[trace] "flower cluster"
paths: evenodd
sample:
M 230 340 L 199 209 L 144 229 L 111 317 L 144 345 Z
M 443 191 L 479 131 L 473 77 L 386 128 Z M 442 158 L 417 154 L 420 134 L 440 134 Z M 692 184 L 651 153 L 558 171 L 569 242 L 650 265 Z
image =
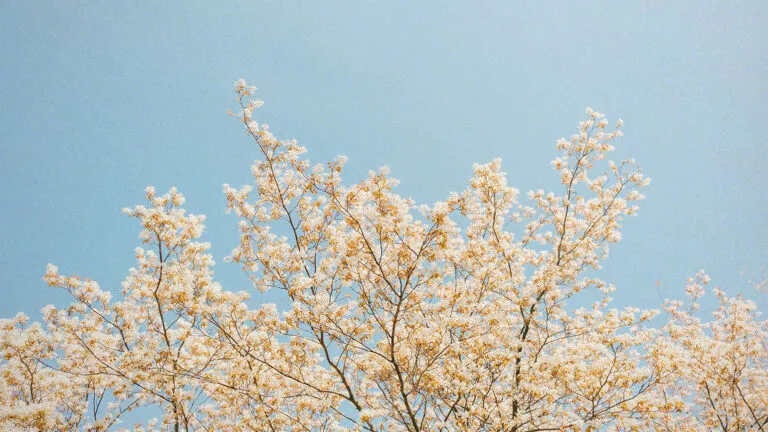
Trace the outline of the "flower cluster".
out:
M 558 156 L 552 163 L 561 183 L 559 191 L 530 191 L 524 204 L 517 189 L 509 186 L 499 160 L 477 165 L 466 189 L 430 206 L 422 206 L 393 192 L 397 182 L 384 168 L 351 185 L 341 181 L 346 158 L 312 166 L 295 140 L 280 140 L 252 117 L 262 102 L 252 98 L 255 90 L 242 80 L 235 83 L 240 120 L 262 156 L 252 166 L 254 186 L 223 187 L 228 209 L 240 219 L 240 240 L 228 259 L 240 264 L 258 291 L 280 290 L 289 306 L 280 312 L 275 305 L 249 306 L 247 294 L 224 290 L 215 280 L 208 243 L 200 242 L 205 217 L 185 213 L 183 196 L 174 189 L 163 195 L 147 187 L 147 205 L 124 210 L 140 222 L 142 242 L 118 300 L 91 280 L 61 274 L 51 264 L 44 277 L 48 284 L 69 291 L 74 301 L 64 309 L 45 307 L 43 324 L 30 324 L 24 315 L 0 322 L 0 428 L 11 430 L 110 430 L 120 427 L 125 413 L 146 406 L 154 406 L 160 417 L 133 427 L 137 430 L 431 431 L 764 430 L 768 422 L 768 324 L 760 321 L 754 303 L 715 291 L 720 304 L 712 321 L 703 322 L 695 314 L 709 278 L 701 272 L 685 287 L 691 303 L 667 302 L 668 325 L 658 329 L 649 324 L 659 311 L 611 308 L 613 286 L 594 276 L 611 245 L 621 240 L 621 220 L 638 212 L 636 204 L 649 181 L 631 159 L 616 163 L 609 158 L 622 123 L 611 128 L 603 115 L 590 109 L 574 136 L 557 141 Z M 595 290 L 600 298 L 589 308 L 574 308 L 568 302 L 583 290 Z

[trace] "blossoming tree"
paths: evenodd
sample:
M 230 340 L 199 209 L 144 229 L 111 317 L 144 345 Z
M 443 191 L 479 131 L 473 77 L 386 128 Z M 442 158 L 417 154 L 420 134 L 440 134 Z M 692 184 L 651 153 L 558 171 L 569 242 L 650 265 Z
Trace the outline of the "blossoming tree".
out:
M 256 290 L 283 290 L 291 307 L 279 312 L 274 305 L 247 306 L 248 294 L 225 291 L 213 278 L 213 261 L 200 239 L 205 217 L 185 214 L 182 195 L 174 189 L 163 195 L 147 187 L 147 205 L 124 210 L 141 223 L 143 242 L 117 300 L 91 280 L 63 275 L 51 264 L 43 279 L 71 294 L 74 303 L 64 309 L 46 306 L 42 323 L 29 324 L 24 314 L 0 321 L 0 426 L 5 430 L 114 430 L 124 426 L 125 413 L 144 406 L 156 407 L 158 418 L 133 427 L 137 430 L 472 431 L 649 430 L 765 430 L 768 426 L 768 323 L 759 319 L 754 303 L 715 291 L 720 305 L 710 322 L 695 315 L 708 278 L 703 272 L 688 283 L 689 305 L 669 301 L 664 307 L 670 322 L 659 329 L 650 324 L 658 312 L 610 308 L 612 286 L 594 276 L 612 243 L 620 241 L 621 219 L 636 212 L 641 188 L 649 182 L 631 160 L 608 160 L 622 123 L 611 130 L 603 115 L 590 110 L 571 139 L 557 141 L 558 157 L 552 162 L 563 186 L 559 192 L 529 192 L 529 206 L 518 202 L 518 191 L 508 185 L 499 160 L 476 166 L 467 189 L 431 206 L 420 206 L 392 191 L 397 182 L 383 169 L 352 185 L 342 183 L 343 158 L 313 167 L 296 141 L 280 141 L 251 117 L 261 102 L 252 98 L 253 88 L 240 81 L 235 84 L 240 110 L 236 115 L 262 155 L 253 166 L 255 187 L 224 188 L 228 208 L 240 218 L 240 242 L 230 255 L 250 276 Z M 569 307 L 568 300 L 587 289 L 600 290 L 602 299 L 589 308 Z

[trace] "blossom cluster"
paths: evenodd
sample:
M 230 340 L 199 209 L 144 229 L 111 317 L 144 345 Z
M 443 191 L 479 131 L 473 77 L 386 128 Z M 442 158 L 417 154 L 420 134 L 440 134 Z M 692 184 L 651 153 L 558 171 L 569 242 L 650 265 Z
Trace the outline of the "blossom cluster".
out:
M 702 272 L 687 282 L 688 303 L 669 301 L 663 306 L 669 322 L 661 328 L 652 325 L 660 311 L 610 307 L 615 287 L 595 276 L 612 245 L 621 240 L 621 221 L 637 212 L 642 189 L 650 182 L 631 159 L 615 162 L 609 158 L 621 133 L 621 120 L 611 128 L 604 115 L 589 109 L 572 138 L 558 140 L 553 165 L 561 184 L 559 191 L 531 191 L 522 203 L 519 191 L 508 184 L 499 159 L 477 165 L 466 189 L 430 206 L 420 205 L 393 192 L 397 182 L 384 168 L 353 184 L 341 181 L 346 158 L 312 166 L 295 140 L 280 140 L 252 117 L 262 103 L 253 97 L 255 89 L 240 79 L 235 85 L 240 110 L 235 114 L 261 154 L 252 167 L 254 186 L 223 186 L 228 209 L 239 218 L 240 241 L 228 258 L 240 265 L 258 291 L 281 290 L 289 307 L 279 311 L 275 305 L 250 306 L 247 293 L 224 290 L 214 278 L 210 245 L 201 241 L 205 218 L 184 212 L 184 198 L 175 188 L 162 195 L 147 187 L 147 204 L 123 211 L 140 222 L 142 246 L 135 250 L 136 262 L 116 296 L 87 278 L 63 275 L 51 264 L 43 280 L 69 292 L 74 302 L 62 310 L 50 305 L 43 309 L 43 323 L 30 323 L 24 314 L 0 321 L 0 427 L 4 430 L 113 430 L 126 427 L 125 414 L 141 407 L 155 407 L 160 417 L 133 426 L 135 430 L 303 431 L 444 431 L 763 430 L 768 426 L 768 324 L 761 320 L 753 302 L 714 290 L 719 306 L 709 322 L 696 315 L 709 278 Z M 590 307 L 573 308 L 568 302 L 584 290 L 595 290 L 600 299 Z

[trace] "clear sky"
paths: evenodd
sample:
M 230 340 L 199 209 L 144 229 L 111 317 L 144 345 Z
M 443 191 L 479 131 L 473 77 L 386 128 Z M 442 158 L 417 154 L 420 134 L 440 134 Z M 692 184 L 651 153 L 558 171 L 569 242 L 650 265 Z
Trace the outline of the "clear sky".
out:
M 760 1 L 596 2 L 351 2 L 192 2 L 1 1 L 0 140 L 0 318 L 24 311 L 34 317 L 45 303 L 67 304 L 67 296 L 42 283 L 46 262 L 58 265 L 62 272 L 90 277 L 116 292 L 133 261 L 133 248 L 139 245 L 137 223 L 121 214 L 121 208 L 142 203 L 144 186 L 152 184 L 160 191 L 176 185 L 186 196 L 189 211 L 208 215 L 206 240 L 212 242 L 219 280 L 230 290 L 248 289 L 248 281 L 235 265 L 222 262 L 237 240 L 237 218 L 226 214 L 221 184 L 246 185 L 256 150 L 227 110 L 234 107 L 232 82 L 241 77 L 256 85 L 266 106 L 255 116 L 283 138 L 297 138 L 315 162 L 340 154 L 349 156 L 347 181 L 385 164 L 402 181 L 399 192 L 428 204 L 464 187 L 473 163 L 502 157 L 511 184 L 522 190 L 556 187 L 557 175 L 549 167 L 557 137 L 571 136 L 587 105 L 625 123 L 625 137 L 618 142 L 620 157 L 633 156 L 652 179 L 638 217 L 625 221 L 624 241 L 612 249 L 603 277 L 617 282 L 616 305 L 658 306 L 660 297 L 681 297 L 685 279 L 704 267 L 715 284 L 756 299 L 766 310 L 768 293 L 751 290 L 747 280 L 766 276 L 768 232 L 765 221 L 768 178 L 768 3 Z

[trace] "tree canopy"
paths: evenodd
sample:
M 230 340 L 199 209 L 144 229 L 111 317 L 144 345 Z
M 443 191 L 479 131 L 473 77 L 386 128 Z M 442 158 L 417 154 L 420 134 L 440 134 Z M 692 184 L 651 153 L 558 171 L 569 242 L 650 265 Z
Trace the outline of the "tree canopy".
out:
M 345 157 L 314 166 L 303 155 L 306 150 L 293 140 L 280 140 L 253 117 L 261 102 L 253 97 L 254 89 L 241 80 L 235 84 L 239 109 L 235 114 L 261 155 L 252 167 L 254 185 L 236 188 L 224 184 L 227 208 L 239 218 L 240 240 L 229 257 L 249 275 L 256 291 L 282 290 L 290 301 L 284 311 L 271 304 L 248 306 L 248 293 L 227 291 L 216 282 L 208 243 L 201 242 L 205 217 L 184 212 L 184 198 L 175 188 L 162 195 L 148 186 L 145 204 L 123 211 L 140 223 L 143 245 L 135 250 L 136 261 L 115 297 L 90 279 L 62 274 L 51 264 L 43 277 L 49 285 L 69 291 L 74 302 L 66 307 L 45 306 L 42 323 L 31 323 L 23 313 L 0 322 L 0 426 L 5 430 L 120 430 L 126 413 L 146 405 L 158 408 L 159 417 L 134 426 L 135 430 L 280 431 L 432 431 L 765 430 L 768 426 L 768 321 L 761 321 L 754 302 L 713 289 L 718 307 L 710 318 L 696 311 L 710 279 L 702 270 L 685 287 L 688 301 L 665 301 L 661 311 L 611 307 L 613 286 L 597 277 L 610 245 L 620 241 L 622 219 L 637 213 L 642 188 L 650 182 L 632 160 L 612 161 L 610 155 L 621 132 L 621 121 L 610 127 L 604 115 L 589 109 L 573 137 L 557 141 L 553 166 L 562 186 L 558 192 L 530 191 L 525 200 L 508 184 L 499 159 L 477 165 L 466 189 L 432 205 L 420 205 L 392 191 L 397 182 L 384 168 L 351 185 L 342 181 Z M 588 289 L 600 293 L 600 300 L 586 308 L 568 304 Z

